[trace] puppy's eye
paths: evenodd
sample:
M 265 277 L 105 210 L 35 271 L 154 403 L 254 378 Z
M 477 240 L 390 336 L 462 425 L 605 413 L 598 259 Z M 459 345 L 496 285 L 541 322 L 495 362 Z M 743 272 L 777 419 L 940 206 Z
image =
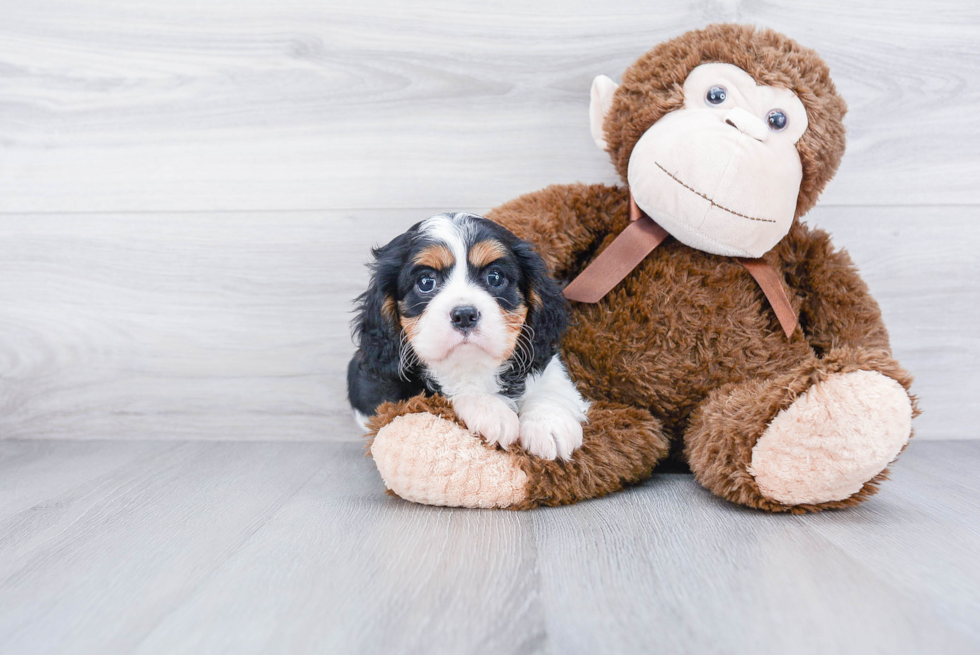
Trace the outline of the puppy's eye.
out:
M 502 274 L 496 269 L 491 269 L 487 274 L 487 283 L 492 287 L 499 287 L 504 283 L 504 278 Z
M 708 90 L 705 97 L 705 101 L 710 105 L 721 105 L 727 98 L 727 89 L 723 86 L 715 85 Z
M 436 282 L 434 278 L 428 275 L 424 275 L 419 278 L 417 282 L 417 286 L 420 292 L 425 293 L 431 292 L 435 288 Z
M 782 109 L 774 109 L 767 113 L 766 118 L 769 128 L 774 131 L 781 131 L 787 127 L 788 123 L 788 117 Z

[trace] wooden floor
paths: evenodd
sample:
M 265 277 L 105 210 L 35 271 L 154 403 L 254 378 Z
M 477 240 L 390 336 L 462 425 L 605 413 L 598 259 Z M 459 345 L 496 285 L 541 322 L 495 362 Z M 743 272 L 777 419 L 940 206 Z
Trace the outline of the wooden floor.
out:
M 120 441 L 0 441 L 0 652 L 5 653 L 674 653 L 980 653 L 980 481 L 980 442 L 912 442 L 880 494 L 856 510 L 799 517 L 747 511 L 714 498 L 685 474 L 662 474 L 624 493 L 574 506 L 526 512 L 453 510 L 414 505 L 386 495 L 371 462 L 357 443 Z

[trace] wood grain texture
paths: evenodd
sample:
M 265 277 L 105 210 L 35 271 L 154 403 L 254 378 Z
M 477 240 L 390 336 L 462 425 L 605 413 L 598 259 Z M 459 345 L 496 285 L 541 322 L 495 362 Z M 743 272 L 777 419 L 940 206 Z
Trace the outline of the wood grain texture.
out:
M 627 492 L 573 506 L 527 512 L 451 510 L 413 505 L 383 494 L 379 477 L 357 443 L 32 442 L 0 441 L 0 500 L 19 494 L 18 505 L 0 507 L 0 651 L 7 653 L 366 653 L 780 653 L 976 653 L 980 646 L 980 568 L 972 555 L 980 546 L 980 508 L 963 492 L 980 462 L 980 444 L 963 442 L 913 443 L 896 466 L 893 478 L 876 498 L 853 510 L 801 517 L 768 515 L 727 504 L 698 487 L 689 475 L 665 474 Z
M 436 0 L 170 2 L 75 0 L 0 1 L 0 653 L 585 653 L 676 653 L 979 652 L 980 516 L 976 500 L 980 442 L 925 442 L 937 438 L 976 439 L 980 391 L 980 235 L 975 228 L 980 213 L 980 5 L 965 0 L 870 2 L 802 0 L 689 0 L 681 3 L 501 2 L 468 6 Z M 350 353 L 350 300 L 365 287 L 367 250 L 439 210 L 487 208 L 553 182 L 615 182 L 611 164 L 590 140 L 587 117 L 589 83 L 600 72 L 616 77 L 652 44 L 722 19 L 772 26 L 819 50 L 848 103 L 848 155 L 810 221 L 829 230 L 854 257 L 885 312 L 897 357 L 914 373 L 923 409 L 915 438 L 880 495 L 855 510 L 807 517 L 769 516 L 725 504 L 698 487 L 688 475 L 666 474 L 609 499 L 526 513 L 447 510 L 412 505 L 386 495 L 348 414 L 343 373 Z
M 157 211 L 260 210 L 490 206 L 551 183 L 614 180 L 612 166 L 588 136 L 588 85 L 597 73 L 619 77 L 627 65 L 658 42 L 714 21 L 738 21 L 775 27 L 823 54 L 849 107 L 849 154 L 823 201 L 826 206 L 979 203 L 980 87 L 980 5 L 969 0 L 868 2 L 846 0 L 690 1 L 651 7 L 648 2 L 629 0 L 610 6 L 582 0 L 528 4 L 519 0 L 468 5 L 432 0 L 407 4 L 381 0 L 324 3 L 312 0 L 217 2 L 137 0 L 123 4 L 86 0 L 2 1 L 0 14 L 0 212 Z
M 383 243 L 436 210 L 312 212 L 7 216 L 0 219 L 0 438 L 165 438 L 282 440 L 357 439 L 346 400 L 345 368 L 353 349 L 349 329 L 351 300 L 367 286 L 366 260 L 371 246 Z M 976 208 L 819 208 L 810 216 L 811 223 L 831 229 L 837 244 L 850 250 L 882 306 L 897 356 L 914 374 L 924 413 L 916 422 L 918 438 L 980 438 L 974 418 L 980 407 L 980 286 L 980 234 L 973 228 L 978 218 Z
M 955 0 L 933 3 L 690 1 L 657 8 L 632 0 L 609 7 L 581 0 L 530 5 L 515 0 L 468 7 L 432 0 L 404 5 L 384 0 L 321 3 L 307 0 L 226 3 L 70 0 L 0 3 L 0 438 L 355 439 L 344 398 L 344 366 L 352 348 L 348 336 L 349 302 L 364 286 L 366 249 L 430 214 L 447 209 L 484 209 L 549 183 L 614 181 L 611 163 L 593 145 L 587 127 L 588 86 L 596 73 L 618 75 L 641 53 L 659 41 L 712 21 L 730 20 L 770 25 L 817 49 L 826 58 L 849 105 L 849 155 L 811 220 L 826 225 L 852 250 L 885 311 L 898 355 L 916 376 L 925 414 L 917 423 L 920 438 L 973 438 L 980 385 L 976 237 L 980 135 L 980 4 Z

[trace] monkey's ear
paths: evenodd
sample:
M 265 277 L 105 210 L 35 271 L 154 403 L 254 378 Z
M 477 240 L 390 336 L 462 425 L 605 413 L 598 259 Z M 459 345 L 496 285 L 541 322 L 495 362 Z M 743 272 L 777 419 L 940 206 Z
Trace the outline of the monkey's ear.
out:
M 599 148 L 605 151 L 607 147 L 603 127 L 605 118 L 611 106 L 614 93 L 619 85 L 605 75 L 599 75 L 594 80 L 591 87 L 591 98 L 589 112 L 592 137 Z

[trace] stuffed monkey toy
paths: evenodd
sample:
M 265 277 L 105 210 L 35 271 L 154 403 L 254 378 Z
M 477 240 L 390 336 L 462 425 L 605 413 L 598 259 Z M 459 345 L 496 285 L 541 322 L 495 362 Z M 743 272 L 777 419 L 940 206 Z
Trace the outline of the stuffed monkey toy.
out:
M 834 248 L 827 233 L 800 222 L 836 171 L 844 151 L 844 104 L 818 54 L 771 30 L 724 23 L 687 33 L 655 47 L 626 70 L 620 85 L 601 75 L 593 84 L 590 111 L 593 138 L 610 156 L 624 186 L 573 184 L 546 188 L 501 205 L 487 216 L 534 245 L 571 301 L 571 322 L 560 349 L 571 377 L 591 403 L 582 446 L 567 461 L 536 458 L 516 446 L 501 450 L 467 431 L 444 398 L 419 396 L 406 402 L 382 404 L 372 422 L 371 452 L 389 491 L 410 501 L 444 506 L 525 508 L 572 503 L 612 492 L 648 477 L 665 458 L 686 462 L 698 482 L 723 499 L 763 510 L 796 513 L 857 505 L 875 492 L 890 463 L 908 443 L 916 401 L 907 393 L 912 379 L 893 358 L 879 309 L 847 254 Z

